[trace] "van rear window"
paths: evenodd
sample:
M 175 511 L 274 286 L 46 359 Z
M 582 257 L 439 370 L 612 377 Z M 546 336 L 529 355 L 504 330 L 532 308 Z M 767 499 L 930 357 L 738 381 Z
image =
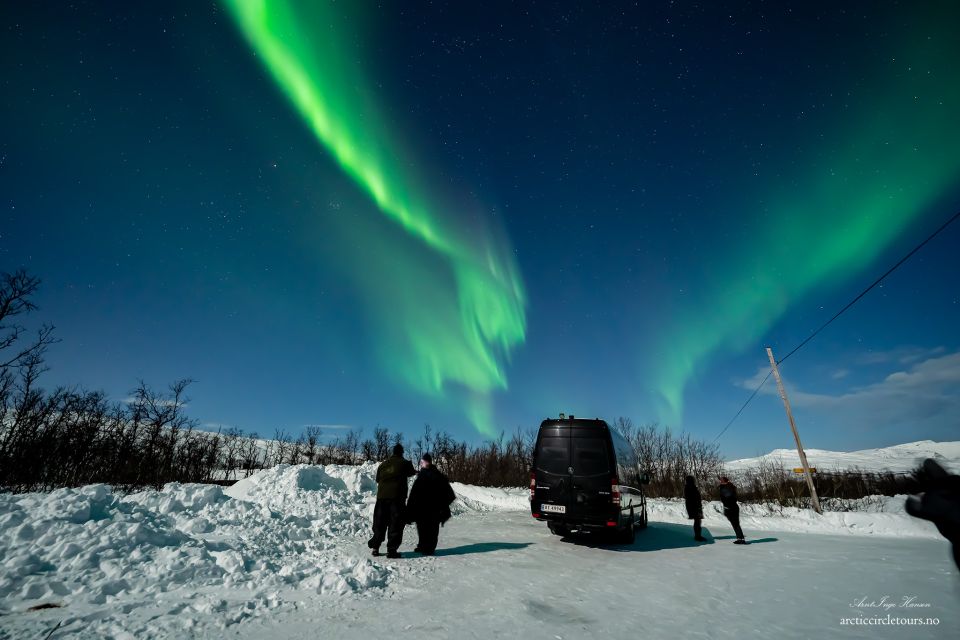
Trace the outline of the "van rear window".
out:
M 561 474 L 566 474 L 569 464 L 569 452 L 568 448 L 570 440 L 566 437 L 542 437 L 538 448 L 536 464 L 537 469 L 548 473 Z
M 589 437 L 591 438 L 573 438 L 573 462 L 574 474 L 579 476 L 586 475 L 595 475 L 610 473 L 610 457 L 605 439 Z

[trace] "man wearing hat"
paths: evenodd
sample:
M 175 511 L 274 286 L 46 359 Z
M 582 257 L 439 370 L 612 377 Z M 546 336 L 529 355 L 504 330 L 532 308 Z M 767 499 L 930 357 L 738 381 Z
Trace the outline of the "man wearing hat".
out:
M 418 544 L 415 551 L 424 555 L 433 555 L 437 546 L 440 526 L 449 519 L 451 514 L 449 507 L 455 499 L 455 494 L 447 478 L 432 463 L 432 456 L 428 453 L 424 453 L 421 460 L 421 468 L 413 485 L 407 505 L 407 522 L 416 523 L 418 535 Z
M 377 485 L 377 496 L 373 518 L 373 536 L 367 543 L 374 556 L 380 556 L 379 547 L 387 537 L 387 558 L 400 558 L 399 547 L 402 541 L 403 529 L 406 522 L 404 511 L 407 494 L 407 478 L 417 473 L 411 462 L 403 457 L 404 448 L 398 443 L 393 449 L 393 455 L 378 467 L 376 477 Z

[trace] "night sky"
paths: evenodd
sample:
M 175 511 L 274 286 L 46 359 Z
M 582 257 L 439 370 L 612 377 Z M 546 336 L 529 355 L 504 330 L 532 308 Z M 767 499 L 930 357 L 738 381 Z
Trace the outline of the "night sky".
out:
M 0 140 L 0 272 L 24 268 L 43 281 L 33 321 L 55 323 L 61 342 L 50 349 L 44 385 L 79 384 L 123 401 L 140 378 L 157 387 L 191 377 L 189 413 L 206 427 L 233 426 L 271 436 L 277 427 L 297 435 L 308 424 L 419 431 L 425 423 L 473 441 L 560 413 L 658 422 L 712 441 L 766 373 L 765 345 L 784 355 L 960 208 L 960 11 L 955 3 L 556 3 L 323 3 L 230 1 L 218 3 L 5 3 L 0 12 L 3 125 Z M 851 450 L 923 439 L 960 440 L 960 224 L 956 222 L 782 367 L 806 447 Z M 733 458 L 793 445 L 772 381 L 718 443 Z

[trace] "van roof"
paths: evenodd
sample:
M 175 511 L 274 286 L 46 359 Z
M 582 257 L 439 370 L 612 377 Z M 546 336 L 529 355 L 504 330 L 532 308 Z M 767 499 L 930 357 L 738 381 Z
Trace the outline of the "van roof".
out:
M 577 418 L 572 416 L 561 418 L 549 418 L 542 421 L 540 428 L 549 427 L 574 427 L 610 428 L 604 420 L 598 418 L 592 419 Z

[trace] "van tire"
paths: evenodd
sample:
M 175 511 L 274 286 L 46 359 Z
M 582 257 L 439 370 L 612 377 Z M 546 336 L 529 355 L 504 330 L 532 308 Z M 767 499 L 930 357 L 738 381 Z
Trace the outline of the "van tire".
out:
M 624 528 L 619 531 L 619 542 L 622 544 L 630 545 L 634 543 L 635 539 L 635 525 L 633 521 L 630 521 Z
M 570 535 L 570 530 L 566 527 L 562 525 L 556 525 L 549 522 L 548 527 L 551 533 L 563 537 Z

